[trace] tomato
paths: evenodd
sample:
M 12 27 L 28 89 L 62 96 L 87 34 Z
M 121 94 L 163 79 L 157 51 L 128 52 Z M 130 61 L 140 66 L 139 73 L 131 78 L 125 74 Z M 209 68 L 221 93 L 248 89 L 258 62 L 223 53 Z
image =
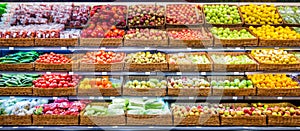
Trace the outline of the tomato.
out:
M 43 88 L 46 88 L 48 86 L 45 84 L 41 84 L 42 89 Z

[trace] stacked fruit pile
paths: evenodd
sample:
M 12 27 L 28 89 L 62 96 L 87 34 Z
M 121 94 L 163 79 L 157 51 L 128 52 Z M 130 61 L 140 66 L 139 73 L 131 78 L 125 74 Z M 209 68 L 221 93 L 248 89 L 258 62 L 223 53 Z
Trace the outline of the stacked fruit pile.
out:
M 212 36 L 213 35 L 204 28 L 202 28 L 197 30 L 193 29 L 189 29 L 173 30 L 169 30 L 168 33 L 168 37 L 171 39 L 189 40 L 197 40 L 210 39 Z
M 125 59 L 125 62 L 128 63 L 144 64 L 157 63 L 164 63 L 168 62 L 166 60 L 166 54 L 158 52 L 159 53 L 143 52 L 138 52 L 136 53 L 132 53 L 127 55 Z
M 214 63 L 221 64 L 255 64 L 255 61 L 251 59 L 246 55 L 239 55 L 235 56 L 231 55 L 218 55 L 215 54 L 211 55 L 212 60 L 213 58 Z
M 272 26 L 268 25 L 262 25 L 264 26 L 255 28 L 251 26 L 249 28 L 254 34 L 261 38 L 266 39 L 278 39 L 282 40 L 293 39 L 300 39 L 300 34 L 296 32 L 296 31 L 289 27 L 288 26 L 284 27 L 281 26 L 277 27 Z
M 104 76 L 101 78 L 85 78 L 80 82 L 79 89 L 84 89 L 99 88 L 103 89 L 104 88 L 119 88 L 121 87 L 121 83 L 122 83 L 120 79 L 110 78 Z
M 183 77 L 180 78 L 176 77 L 169 77 L 168 80 L 168 88 L 199 88 L 203 89 L 206 88 L 206 89 L 210 88 L 210 83 L 206 80 L 202 78 Z
M 294 7 L 288 6 L 282 6 L 278 7 L 279 12 L 282 17 L 286 23 L 293 24 L 300 24 L 300 17 L 299 12 L 300 14 L 300 8 L 295 6 Z
M 220 28 L 214 27 L 211 30 L 212 34 L 216 36 L 217 38 L 224 39 L 242 39 L 251 38 L 255 38 L 250 32 L 245 29 L 239 30 L 236 29 L 230 30 L 230 28 L 225 28 L 225 29 L 221 27 Z
M 216 80 L 212 80 L 211 82 L 211 86 L 214 88 L 225 89 L 241 89 L 254 88 L 254 87 L 251 80 L 245 80 L 235 79 L 232 81 L 227 80 L 221 81 L 221 80 L 217 82 Z
M 56 64 L 63 64 L 70 63 L 72 60 L 69 58 L 62 54 L 57 54 L 52 52 L 48 54 L 47 53 L 39 56 L 39 58 L 34 62 L 41 63 Z
M 238 8 L 237 6 L 221 5 L 204 5 L 204 9 L 205 17 L 206 21 L 210 24 L 241 24 L 242 22 L 239 13 Z
M 120 53 L 110 52 L 112 51 L 107 52 L 103 50 L 101 50 L 97 52 L 87 52 L 80 60 L 81 63 L 86 63 L 103 64 L 108 64 L 113 63 L 122 62 L 125 57 L 125 54 L 124 53 Z
M 294 56 L 296 55 L 290 54 L 286 51 L 282 50 L 273 50 L 275 49 L 267 50 L 261 50 L 257 49 L 259 50 L 253 50 L 251 51 L 251 55 L 258 61 L 261 63 L 272 64 L 294 64 L 299 63 L 299 60 Z
M 2 77 L 0 79 L 0 87 L 31 87 L 33 85 L 33 81 L 39 77 L 39 75 L 29 74 L 2 74 Z
M 287 89 L 294 88 L 300 88 L 299 84 L 290 77 L 289 77 L 285 74 L 255 74 L 253 75 L 248 75 L 248 79 L 251 79 L 255 87 L 262 88 L 271 88 L 275 89 L 282 88 L 289 88 Z
M 168 62 L 170 63 L 168 64 L 210 64 L 210 62 L 206 55 L 190 54 L 179 53 L 177 54 L 171 54 Z
M 149 28 L 144 29 L 140 29 L 136 28 L 138 29 L 130 29 L 126 32 L 125 39 L 126 40 L 166 40 L 168 38 L 167 35 L 166 31 L 153 29 L 147 29 Z
M 147 81 L 141 81 L 135 80 L 131 81 L 131 80 L 126 82 L 126 85 L 125 83 L 124 88 L 166 88 L 167 84 L 167 81 L 165 80 L 160 80 L 152 78 L 151 78 Z
M 195 9 L 195 6 L 191 4 L 171 4 L 166 6 L 166 23 L 169 24 L 174 24 L 187 25 L 191 25 L 195 24 L 202 23 L 202 19 L 198 19 L 197 16 Z
M 81 76 L 76 75 L 62 74 L 46 74 L 42 76 L 33 81 L 34 86 L 37 88 L 73 88 L 78 84 L 80 79 L 81 79 Z

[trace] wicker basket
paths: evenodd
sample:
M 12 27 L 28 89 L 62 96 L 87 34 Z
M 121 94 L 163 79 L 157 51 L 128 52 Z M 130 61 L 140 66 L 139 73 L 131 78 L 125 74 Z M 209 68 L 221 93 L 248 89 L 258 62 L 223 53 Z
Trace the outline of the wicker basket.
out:
M 166 96 L 166 88 L 125 88 L 123 85 L 123 95 L 126 96 Z M 125 85 L 128 81 L 132 80 L 131 81 L 135 80 L 142 81 L 147 81 L 152 78 L 154 78 L 160 80 L 166 80 L 166 78 L 161 76 L 153 76 L 149 77 L 145 76 L 129 76 L 125 77 Z
M 203 89 L 198 87 L 194 88 L 174 88 L 168 87 L 168 96 L 210 96 L 211 94 L 211 89 L 209 88 L 203 88 Z M 174 76 L 172 77 L 168 77 L 167 79 L 173 78 L 176 79 L 181 78 L 184 76 L 180 76 L 176 77 Z M 206 79 L 203 77 L 196 77 L 200 79 Z M 190 78 L 194 78 L 197 76 L 194 76 Z M 185 76 L 183 77 L 187 77 L 189 76 Z
M 43 63 L 39 63 L 35 62 L 35 70 L 38 71 L 72 71 L 73 67 L 73 61 L 72 63 L 58 64 L 53 64 Z
M 124 68 L 125 71 L 168 71 L 168 63 L 159 63 L 143 64 L 127 63 L 125 63 Z
M 162 40 L 138 40 L 124 39 L 124 46 L 142 47 L 168 47 L 168 39 Z
M 268 115 L 267 117 L 268 125 L 271 126 L 299 126 L 300 122 L 300 116 L 278 116 Z M 273 107 L 277 106 L 278 107 L 292 107 L 296 108 L 296 106 L 290 103 L 287 103 L 283 102 L 285 103 L 261 103 L 264 105 L 268 105 L 268 107 Z
M 204 12 L 204 8 L 203 10 L 203 12 L 205 21 L 205 25 L 208 26 L 223 27 L 242 27 L 245 22 L 244 23 L 244 19 L 242 19 L 242 16 L 240 10 L 239 13 L 241 19 L 241 23 L 235 24 L 210 24 L 207 20 L 206 22 L 206 18 L 205 20 L 206 16 Z M 205 4 L 202 6 L 204 7 L 204 5 L 221 5 L 219 4 Z M 236 6 L 239 7 L 237 5 L 229 4 L 226 5 L 232 6 Z
M 277 46 L 286 47 L 288 46 L 293 47 L 299 47 L 300 45 L 300 39 L 288 40 L 271 39 L 265 39 L 259 38 L 259 46 L 272 46 L 279 47 Z
M 163 115 L 138 115 L 128 114 L 126 115 L 127 119 L 127 125 L 172 125 L 172 116 L 171 114 Z
M 267 125 L 267 121 L 266 116 L 238 116 L 234 117 L 221 117 L 221 125 L 224 126 L 265 126 Z
M 256 71 L 257 69 L 258 64 L 257 63 L 253 64 L 218 64 L 213 61 L 214 62 L 213 69 L 214 67 L 214 71 L 228 71 L 226 72 L 235 71 Z M 222 55 L 233 55 L 231 56 L 243 55 L 245 54 L 246 55 L 251 59 L 255 61 L 253 57 L 244 52 L 208 52 L 209 56 L 213 55 L 211 54 Z
M 80 61 L 80 71 L 110 71 L 108 72 L 113 71 L 122 71 L 124 66 L 124 63 L 122 62 L 118 63 L 106 64 L 98 64 L 82 63 Z
M 32 125 L 32 119 L 31 115 L 20 116 L 14 115 L 0 115 L 0 125 Z
M 33 115 L 33 125 L 69 125 L 67 126 L 72 125 L 79 125 L 79 116 L 73 115 Z
M 0 64 L 0 70 L 5 71 L 33 71 L 34 69 L 34 63 L 19 63 L 17 64 Z
M 66 47 L 69 46 L 78 46 L 78 38 L 36 38 L 35 41 L 35 46 L 57 46 L 55 47 L 60 46 Z
M 33 87 L 33 95 L 36 96 L 76 96 L 77 92 L 76 94 L 76 87 L 60 88 L 39 88 Z
M 121 96 L 122 91 L 121 88 L 102 88 L 104 89 L 96 88 L 92 88 L 90 89 L 78 89 L 78 96 Z
M 195 55 L 205 55 L 208 59 L 210 62 L 210 64 L 170 64 L 170 58 L 172 54 L 168 54 L 167 60 L 169 64 L 169 71 L 180 71 L 184 72 L 185 71 L 206 71 L 204 72 L 212 71 L 212 65 L 213 63 L 211 59 L 207 54 L 208 53 L 202 52 L 199 52 L 195 53 L 185 53 L 184 55 L 192 54 Z
M 256 95 L 256 88 L 239 89 L 224 89 L 212 88 L 212 95 L 215 96 L 252 96 Z M 223 80 L 221 81 L 226 80 L 233 81 L 235 79 L 245 79 L 246 81 L 246 77 L 242 76 L 209 76 L 208 79 L 209 81 L 216 80 L 216 81 Z
M 105 125 L 103 126 L 110 125 L 126 125 L 125 113 L 124 115 L 108 116 L 85 116 L 83 115 L 85 111 L 82 111 L 80 115 L 80 125 Z M 93 105 L 106 106 L 106 107 L 110 104 L 106 103 L 90 103 L 90 105 Z
M 247 27 L 251 26 L 256 27 L 263 26 L 260 24 L 251 24 L 244 22 L 245 26 Z M 243 22 L 244 20 L 244 19 L 242 15 L 243 15 L 240 9 L 241 6 L 238 8 L 238 9 L 240 13 L 240 15 L 242 19 Z M 283 22 L 279 23 L 281 24 L 271 24 L 271 26 L 279 26 L 283 25 Z M 280 12 L 279 14 L 277 7 L 276 9 L 276 12 L 274 13 L 278 13 L 280 18 L 281 18 Z M 243 6 L 249 6 L 247 5 L 242 5 Z
M 5 39 L 7 38 L 1 38 L 0 41 L 0 46 L 11 47 L 30 47 L 34 46 L 34 43 L 35 39 L 33 38 L 11 38 Z
M 209 39 L 205 39 L 191 40 L 187 40 L 177 39 L 173 39 L 169 38 L 169 47 L 195 47 L 199 48 L 212 47 L 213 45 L 213 37 Z M 168 28 L 167 31 L 179 31 L 183 29 L 177 28 Z M 193 30 L 199 30 L 202 28 L 193 28 Z M 204 30 L 208 31 L 207 29 L 203 28 Z
M 257 46 L 258 44 L 258 36 L 257 38 L 256 36 L 252 34 L 252 35 L 256 37 L 256 38 L 252 38 L 238 39 L 221 39 L 215 36 L 214 35 L 215 45 L 213 46 L 222 47 L 244 47 L 248 46 L 252 47 L 253 46 Z M 239 31 L 243 29 L 245 29 L 249 32 L 250 32 L 249 29 L 245 28 L 230 28 L 231 32 L 233 30 L 237 30 Z
M 114 47 L 123 46 L 123 42 L 122 44 L 123 38 L 80 38 L 80 46 L 95 46 L 95 47 L 99 46 L 97 47 L 102 46 L 110 46 Z
M 167 23 L 167 20 L 166 22 L 166 28 L 195 28 L 200 27 L 204 25 L 204 21 L 200 22 L 202 23 L 188 24 L 173 24 Z M 201 15 L 201 17 L 198 13 L 198 10 L 195 4 L 194 6 L 194 10 L 196 17 L 197 15 L 197 20 L 202 19 L 202 20 L 204 19 L 203 16 L 205 15 Z M 166 6 L 166 10 L 167 12 L 167 8 L 169 4 L 167 4 Z M 202 13 L 202 8 L 200 10 Z M 171 3 L 170 5 L 172 5 Z
M 199 116 L 194 116 L 182 117 L 174 116 L 174 113 L 173 115 L 174 125 L 185 126 L 195 125 L 212 126 L 219 126 L 220 124 L 219 115 L 217 114 L 203 114 Z M 176 103 L 176 105 L 187 106 L 192 106 L 205 105 L 209 106 L 211 104 L 207 103 Z
M 257 95 L 260 96 L 300 96 L 300 88 L 292 88 L 288 89 L 290 88 L 281 89 L 265 88 L 258 88 L 257 86 Z
M 31 87 L 0 87 L 0 95 L 11 96 L 19 95 L 21 96 L 32 95 L 33 93 L 33 88 Z

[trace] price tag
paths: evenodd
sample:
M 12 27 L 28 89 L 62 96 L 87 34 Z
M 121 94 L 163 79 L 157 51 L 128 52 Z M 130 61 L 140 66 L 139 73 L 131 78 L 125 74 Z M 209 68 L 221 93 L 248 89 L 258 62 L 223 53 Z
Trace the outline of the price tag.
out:
M 46 72 L 46 74 L 51 74 L 51 72 Z
M 282 100 L 284 98 L 282 97 L 277 97 L 278 100 Z
M 182 72 L 176 72 L 176 75 L 182 75 Z
M 57 97 L 53 97 L 53 100 L 57 99 Z
M 143 49 L 148 50 L 150 49 L 150 47 L 146 47 Z
M 107 75 L 107 72 L 102 72 L 102 75 Z
M 92 100 L 96 98 L 92 96 L 90 96 L 89 99 L 93 99 Z
M 99 49 L 104 50 L 106 49 L 106 47 L 102 47 Z
M 20 128 L 16 126 L 15 127 L 11 127 L 15 129 L 18 128 Z
M 280 48 L 278 47 L 274 47 L 275 50 L 278 50 Z
M 10 96 L 11 99 L 15 98 L 15 96 Z
M 94 128 L 92 126 L 88 126 L 87 128 Z
M 67 50 L 67 47 L 61 47 L 61 50 Z
M 192 50 L 192 48 L 187 48 L 187 50 Z
M 201 129 L 199 128 L 203 128 L 198 126 L 195 128 Z
M 212 50 L 211 46 L 209 49 L 208 47 L 208 50 Z
M 118 128 L 118 126 L 112 126 L 112 128 Z
M 237 96 L 233 96 L 232 98 L 233 100 L 237 100 L 239 98 Z
M 241 48 L 240 47 L 236 47 L 235 49 L 240 50 Z
M 74 75 L 74 72 L 69 72 L 69 75 Z
M 14 47 L 9 47 L 9 50 L 14 50 Z
M 38 126 L 35 128 L 45 128 L 42 126 Z
M 152 73 L 148 72 L 145 72 L 145 75 L 150 75 Z
M 110 99 L 114 99 L 116 97 L 110 97 Z
M 148 97 L 143 97 L 143 99 L 148 99 Z
M 193 97 L 189 97 L 190 98 L 187 98 L 191 100 L 195 98 Z
M 234 72 L 234 75 L 239 75 L 239 72 Z
M 206 72 L 201 72 L 201 75 L 206 75 Z
M 155 128 L 153 126 L 149 126 L 149 128 Z
M 0 126 L 0 128 L 3 128 L 3 126 Z

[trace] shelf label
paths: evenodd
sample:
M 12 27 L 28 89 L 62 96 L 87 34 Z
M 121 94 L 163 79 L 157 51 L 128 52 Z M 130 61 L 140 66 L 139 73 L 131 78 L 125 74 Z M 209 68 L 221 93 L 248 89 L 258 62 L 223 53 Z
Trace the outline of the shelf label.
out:
M 42 126 L 38 126 L 35 128 L 45 128 Z
M 86 128 L 93 128 L 93 126 L 89 126 Z
M 15 96 L 10 96 L 11 99 L 15 98 Z
M 61 50 L 67 50 L 67 47 L 61 47 Z
M 212 50 L 211 46 L 209 49 L 208 47 L 208 50 Z
M 46 74 L 51 74 L 51 72 L 46 72 Z
M 274 47 L 275 50 L 278 50 L 280 48 L 278 47 Z
M 106 49 L 106 47 L 102 47 L 99 49 L 104 50 Z
M 102 72 L 102 75 L 107 75 L 107 72 Z
M 74 75 L 74 72 L 69 72 L 69 75 Z
M 145 72 L 145 75 L 150 75 L 152 73 L 148 72 Z
M 148 97 L 143 97 L 143 99 L 148 99 Z
M 206 72 L 201 72 L 201 75 L 206 75 Z
M 155 128 L 153 126 L 149 126 L 148 128 Z
M 239 98 L 237 96 L 233 96 L 232 98 L 233 100 L 237 100 Z
M 14 47 L 9 47 L 9 50 L 14 50 Z
M 182 72 L 176 72 L 176 75 L 182 75 Z
M 104 98 L 102 96 L 97 98 L 100 100 L 103 100 Z
M 234 75 L 239 75 L 239 72 L 234 72 Z
M 112 126 L 112 128 L 118 128 L 118 126 Z
M 187 48 L 187 50 L 192 50 L 192 48 Z
M 18 128 L 20 128 L 16 126 L 15 127 L 11 127 L 15 129 Z
M 110 99 L 114 99 L 116 97 L 110 97 Z
M 93 99 L 92 100 L 96 98 L 92 96 L 90 96 L 89 99 Z
M 146 47 L 143 49 L 148 50 L 150 49 L 150 47 Z
M 3 128 L 3 126 L 0 126 L 0 128 Z
M 242 49 L 239 47 L 234 48 L 237 50 L 238 50 Z
M 195 127 L 199 129 L 203 127 L 197 126 Z
M 277 97 L 278 100 L 282 100 L 284 98 L 282 97 Z
M 57 97 L 53 97 L 53 100 L 57 99 Z
M 193 97 L 189 97 L 190 98 L 187 98 L 191 100 L 195 98 Z

